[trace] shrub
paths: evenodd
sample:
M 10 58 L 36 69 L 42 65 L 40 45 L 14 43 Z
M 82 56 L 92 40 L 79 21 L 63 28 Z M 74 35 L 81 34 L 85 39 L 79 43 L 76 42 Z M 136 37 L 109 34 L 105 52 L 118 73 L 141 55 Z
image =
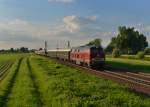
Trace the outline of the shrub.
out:
M 145 48 L 144 50 L 145 54 L 150 55 L 150 48 Z
M 112 56 L 115 58 L 119 57 L 120 55 L 121 57 L 121 53 L 119 49 L 114 49 L 112 53 Z
M 145 56 L 145 52 L 143 51 L 141 51 L 137 53 L 137 57 L 140 59 L 143 59 Z

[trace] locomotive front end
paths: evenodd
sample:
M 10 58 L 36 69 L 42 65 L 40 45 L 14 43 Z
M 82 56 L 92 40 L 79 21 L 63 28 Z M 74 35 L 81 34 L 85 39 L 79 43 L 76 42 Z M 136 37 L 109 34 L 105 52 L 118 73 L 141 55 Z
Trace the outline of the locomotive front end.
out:
M 99 68 L 104 67 L 105 63 L 105 54 L 102 48 L 98 47 L 100 48 L 95 47 L 91 49 L 91 66 L 94 67 Z

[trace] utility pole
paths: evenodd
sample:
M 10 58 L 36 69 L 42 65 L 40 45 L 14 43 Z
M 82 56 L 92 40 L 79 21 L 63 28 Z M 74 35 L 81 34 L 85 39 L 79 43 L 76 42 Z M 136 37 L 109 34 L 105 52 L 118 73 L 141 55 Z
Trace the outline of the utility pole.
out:
M 68 41 L 68 49 L 70 49 L 70 41 Z
M 47 41 L 45 41 L 45 48 L 44 49 L 46 55 L 47 53 Z
M 56 49 L 59 50 L 59 44 L 57 40 L 57 44 Z

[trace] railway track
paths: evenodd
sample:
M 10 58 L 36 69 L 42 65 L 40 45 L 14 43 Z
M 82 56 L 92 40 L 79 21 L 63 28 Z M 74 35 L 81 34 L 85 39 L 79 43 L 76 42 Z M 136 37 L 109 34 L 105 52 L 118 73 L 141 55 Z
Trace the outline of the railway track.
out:
M 65 65 L 73 67 L 81 70 L 87 73 L 93 74 L 99 77 L 103 77 L 102 78 L 111 80 L 116 82 L 122 85 L 124 85 L 128 87 L 130 89 L 139 93 L 142 93 L 146 95 L 150 96 L 150 74 L 146 73 L 140 73 L 142 72 L 137 73 L 127 72 L 112 71 L 104 70 L 93 70 L 93 69 L 81 66 L 67 62 L 56 60 L 58 63 L 65 64 Z
M 126 72 L 128 75 L 135 76 L 140 78 L 145 79 L 149 81 L 150 81 L 150 76 L 144 75 L 142 75 L 138 73 Z
M 1 67 L 0 65 L 0 82 L 6 77 L 9 72 L 9 70 L 8 69 L 12 66 L 13 62 L 8 62 L 4 63 Z
M 140 75 L 146 76 L 150 78 L 150 74 L 149 73 L 145 73 L 139 72 Z
M 137 74 L 131 73 L 133 74 L 128 73 L 124 72 L 126 73 L 118 72 L 106 71 L 104 71 L 109 73 L 117 76 L 123 78 L 130 80 L 135 81 L 142 84 L 149 85 L 150 85 L 150 81 L 148 80 L 146 79 L 148 78 L 143 77 L 143 78 L 139 76 L 135 75 Z

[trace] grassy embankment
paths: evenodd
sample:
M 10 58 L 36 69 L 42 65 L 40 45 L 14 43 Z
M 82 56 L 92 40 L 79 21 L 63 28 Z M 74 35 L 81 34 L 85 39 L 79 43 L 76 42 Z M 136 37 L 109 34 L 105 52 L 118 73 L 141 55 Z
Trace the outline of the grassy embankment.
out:
M 150 61 L 150 55 L 144 55 L 146 56 L 142 59 L 139 59 L 137 55 L 129 55 L 123 54 L 125 55 L 122 55 L 118 58 L 128 59 L 141 60 Z M 112 55 L 108 54 L 110 55 L 106 55 L 107 58 L 112 58 Z
M 104 107 L 108 106 L 109 107 L 114 106 L 118 106 L 122 107 L 127 106 L 134 106 L 138 107 L 143 106 L 148 106 L 149 104 L 150 99 L 134 93 L 129 91 L 127 88 L 119 86 L 119 85 L 115 83 L 108 80 L 101 79 L 91 75 L 83 73 L 79 71 L 63 65 L 61 65 L 47 59 L 40 57 L 36 57 L 34 56 L 30 59 L 33 73 L 35 76 L 36 83 L 38 84 L 39 90 L 43 104 L 52 106 L 57 107 L 63 106 L 68 107 L 74 106 L 75 107 L 80 106 L 87 107 L 94 106 L 92 107 L 97 107 L 101 106 Z
M 130 91 L 125 87 L 108 80 L 98 78 L 89 74 L 86 74 L 78 70 L 57 63 L 46 58 L 41 57 L 37 56 L 24 56 L 24 59 L 16 60 L 15 63 L 10 70 L 11 71 L 8 75 L 0 84 L 0 107 L 14 107 L 19 106 L 23 107 L 27 106 L 34 107 L 71 107 L 114 107 L 125 107 L 129 106 L 136 107 L 149 107 L 150 103 L 150 98 Z
M 126 69 L 132 71 L 149 72 L 150 74 L 150 60 L 146 59 L 148 60 L 143 60 L 135 58 L 135 59 L 133 58 L 137 56 L 130 56 L 124 55 L 126 56 L 123 56 L 119 58 L 113 58 L 109 56 L 107 56 L 106 60 L 106 64 L 107 64 L 115 68 L 121 68 Z M 147 57 L 149 57 L 148 55 Z

